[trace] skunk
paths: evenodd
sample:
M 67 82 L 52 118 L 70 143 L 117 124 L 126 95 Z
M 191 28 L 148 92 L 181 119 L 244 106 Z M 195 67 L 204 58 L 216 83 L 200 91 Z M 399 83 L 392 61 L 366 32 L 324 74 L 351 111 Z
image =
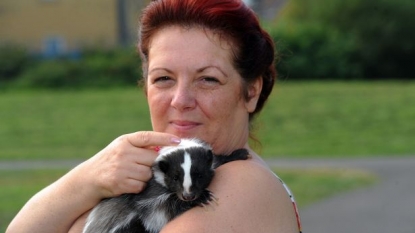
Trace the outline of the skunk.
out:
M 84 228 L 83 233 L 123 233 L 138 232 L 155 233 L 159 232 L 166 223 L 182 213 L 196 206 L 204 206 L 216 200 L 212 193 L 207 189 L 214 175 L 214 170 L 221 165 L 236 160 L 246 160 L 249 156 L 247 149 L 239 149 L 226 156 L 222 155 L 213 155 L 211 146 L 197 139 L 183 139 L 179 146 L 164 147 L 159 151 L 159 155 L 152 167 L 153 177 L 149 181 L 146 189 L 137 194 L 124 194 L 120 196 L 103 200 L 93 209 L 88 218 Z

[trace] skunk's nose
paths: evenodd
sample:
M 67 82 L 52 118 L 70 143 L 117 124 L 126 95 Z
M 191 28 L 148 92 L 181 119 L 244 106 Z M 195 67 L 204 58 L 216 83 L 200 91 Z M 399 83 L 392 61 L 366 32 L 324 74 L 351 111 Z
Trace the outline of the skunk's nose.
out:
M 192 201 L 196 199 L 196 195 L 191 193 L 183 193 L 183 199 L 186 201 Z

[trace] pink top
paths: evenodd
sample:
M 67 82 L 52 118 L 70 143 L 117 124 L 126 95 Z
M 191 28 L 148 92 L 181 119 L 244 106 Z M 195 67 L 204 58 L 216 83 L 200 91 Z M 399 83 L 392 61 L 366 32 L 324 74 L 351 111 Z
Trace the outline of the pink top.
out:
M 302 233 L 301 219 L 300 218 L 298 207 L 296 203 L 293 195 L 291 191 L 285 183 L 276 175 L 276 176 L 280 181 L 285 189 L 291 200 L 293 205 L 293 207 L 295 211 L 297 221 L 299 232 L 300 233 Z

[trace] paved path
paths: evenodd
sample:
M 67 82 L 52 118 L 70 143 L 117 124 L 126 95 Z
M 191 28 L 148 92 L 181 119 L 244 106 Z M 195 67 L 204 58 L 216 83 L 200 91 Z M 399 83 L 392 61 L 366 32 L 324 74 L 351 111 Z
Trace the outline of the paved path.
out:
M 32 161 L 28 160 L 18 160 L 16 161 L 0 161 L 0 170 L 18 170 L 39 169 L 66 169 L 75 167 L 77 165 L 83 161 L 79 160 L 36 160 Z
M 379 158 L 352 160 L 289 160 L 269 161 L 270 164 L 279 167 L 335 168 L 342 169 L 348 168 L 368 170 L 374 172 L 379 176 L 380 180 L 376 185 L 336 196 L 311 205 L 305 208 L 300 210 L 303 225 L 303 229 L 305 233 L 415 233 L 415 157 L 409 157 L 405 158 Z
M 280 159 L 267 161 L 271 166 L 287 168 L 325 168 L 348 169 L 360 169 L 370 171 L 375 173 L 380 177 L 380 181 L 375 185 L 339 195 L 308 206 L 300 210 L 303 226 L 304 233 L 415 233 L 415 156 L 411 157 L 397 158 L 375 158 L 350 160 L 344 159 L 304 160 L 286 160 Z M 43 168 L 64 168 L 73 167 L 82 162 L 77 160 L 62 161 L 0 162 L 0 170 Z

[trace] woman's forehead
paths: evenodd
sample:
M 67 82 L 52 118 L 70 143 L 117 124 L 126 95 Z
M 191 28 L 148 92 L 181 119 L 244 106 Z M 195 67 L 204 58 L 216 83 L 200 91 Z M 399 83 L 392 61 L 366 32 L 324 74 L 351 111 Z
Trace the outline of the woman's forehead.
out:
M 161 30 L 154 34 L 150 46 L 148 62 L 149 60 L 149 70 L 166 66 L 171 66 L 179 62 L 186 62 L 186 64 L 191 65 L 197 64 L 196 69 L 201 69 L 207 67 L 222 67 L 226 63 L 232 64 L 232 53 L 231 44 L 216 34 L 208 30 L 203 30 L 199 28 L 193 28 L 169 27 Z

